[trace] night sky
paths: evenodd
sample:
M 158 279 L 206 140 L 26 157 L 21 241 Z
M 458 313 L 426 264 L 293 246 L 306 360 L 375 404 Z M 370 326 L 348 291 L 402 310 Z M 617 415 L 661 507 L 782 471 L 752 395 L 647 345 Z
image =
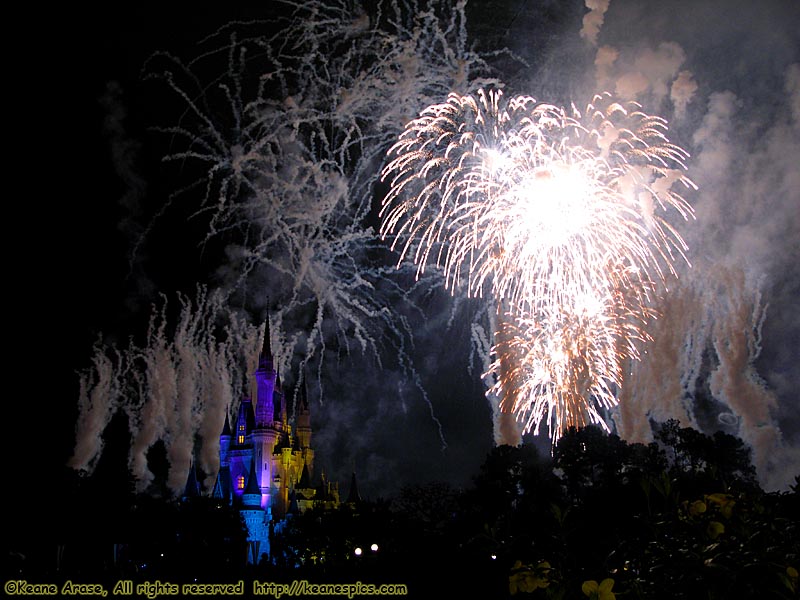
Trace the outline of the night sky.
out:
M 159 161 L 168 143 L 147 128 L 164 122 L 166 90 L 140 76 L 150 54 L 160 50 L 191 58 L 197 42 L 229 21 L 271 18 L 269 1 L 259 9 L 166 9 L 140 5 L 96 12 L 85 9 L 25 15 L 7 21 L 20 32 L 7 56 L 6 94 L 15 107 L 6 117 L 11 129 L 5 228 L 15 310 L 9 314 L 11 362 L 6 365 L 10 414 L 6 419 L 12 481 L 26 481 L 21 496 L 69 459 L 75 435 L 77 372 L 89 367 L 94 341 L 124 345 L 129 336 L 140 336 L 159 293 L 192 292 L 196 281 L 215 282 L 219 247 L 199 252 L 197 224 L 185 223 L 177 211 L 158 220 L 131 264 L 131 248 L 167 196 L 185 182 Z M 748 290 L 759 290 L 767 307 L 755 370 L 774 400 L 769 414 L 783 434 L 781 471 L 797 472 L 800 422 L 796 416 L 800 322 L 798 307 L 800 250 L 800 173 L 796 161 L 800 132 L 800 11 L 796 2 L 700 2 L 670 3 L 612 1 L 598 40 L 619 50 L 617 78 L 627 66 L 654 76 L 639 99 L 652 112 L 674 113 L 675 107 L 657 93 L 659 68 L 665 81 L 689 69 L 698 88 L 673 126 L 673 137 L 690 150 L 689 173 L 702 190 L 691 198 L 699 218 L 686 235 L 697 282 L 731 264 L 744 268 Z M 390 494 L 404 483 L 441 479 L 466 486 L 492 445 L 491 413 L 480 382 L 466 372 L 469 323 L 447 327 L 446 297 L 430 297 L 427 321 L 413 324 L 419 339 L 415 356 L 447 448 L 424 400 L 390 367 L 384 372 L 358 356 L 342 364 L 328 387 L 326 406 L 313 408 L 317 452 L 332 477 L 344 482 L 355 468 L 369 497 Z M 497 62 L 510 89 L 546 100 L 584 96 L 594 74 L 594 47 L 580 37 L 583 3 L 497 1 L 467 11 L 479 46 L 505 45 L 529 63 Z M 124 132 L 109 130 L 109 89 L 118 91 L 113 109 L 125 108 Z M 679 45 L 685 57 L 676 71 L 664 58 L 667 41 Z M 718 412 L 727 410 L 712 403 L 698 410 L 697 420 L 712 428 Z M 121 172 L 118 152 L 124 146 L 134 158 L 131 171 Z M 734 302 L 710 314 L 729 318 Z M 652 400 L 654 414 L 665 416 L 669 411 Z M 714 293 L 724 296 L 731 290 L 722 282 Z

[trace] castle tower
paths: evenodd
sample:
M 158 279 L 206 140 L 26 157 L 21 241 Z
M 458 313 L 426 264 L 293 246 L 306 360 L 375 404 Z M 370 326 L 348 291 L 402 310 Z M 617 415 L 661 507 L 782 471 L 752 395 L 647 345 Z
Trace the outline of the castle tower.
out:
M 274 413 L 275 409 L 274 396 L 279 385 L 279 379 L 274 367 L 273 357 L 271 349 L 269 320 L 267 319 L 262 347 L 259 357 L 258 367 L 255 372 L 257 397 L 256 402 L 255 425 L 252 436 L 253 450 L 252 461 L 256 467 L 257 479 L 261 492 L 261 507 L 267 509 L 271 506 L 274 493 L 273 485 L 274 473 L 272 452 L 278 439 L 279 432 L 274 426 Z
M 241 514 L 248 531 L 248 562 L 256 563 L 269 554 L 270 531 L 281 531 L 286 518 L 303 512 L 319 501 L 328 509 L 336 508 L 340 504 L 338 484 L 329 482 L 323 473 L 321 486 L 312 485 L 314 452 L 311 446 L 311 424 L 309 403 L 305 384 L 300 387 L 291 412 L 287 406 L 287 397 L 283 392 L 272 354 L 269 323 L 267 321 L 257 368 L 248 387 L 254 394 L 242 398 L 235 421 L 226 417 L 220 436 L 220 466 L 212 496 L 233 505 Z M 351 486 L 351 497 L 358 497 L 354 482 Z M 187 486 L 190 491 L 198 483 L 195 475 L 194 483 Z
M 248 476 L 247 485 L 242 495 L 242 504 L 240 511 L 248 532 L 247 538 L 248 544 L 248 563 L 257 564 L 264 555 L 269 555 L 269 523 L 271 516 L 269 510 L 264 510 L 261 505 L 261 490 L 257 480 L 256 469 L 256 464 L 252 461 Z

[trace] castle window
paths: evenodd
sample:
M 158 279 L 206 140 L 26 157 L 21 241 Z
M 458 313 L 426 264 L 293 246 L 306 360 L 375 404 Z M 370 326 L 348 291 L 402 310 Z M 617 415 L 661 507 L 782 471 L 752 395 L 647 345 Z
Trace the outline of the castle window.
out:
M 244 444 L 245 436 L 243 435 L 239 435 L 238 438 L 238 444 L 240 445 Z
M 244 475 L 239 475 L 237 479 L 237 488 L 241 490 L 243 490 L 245 486 L 245 479 Z

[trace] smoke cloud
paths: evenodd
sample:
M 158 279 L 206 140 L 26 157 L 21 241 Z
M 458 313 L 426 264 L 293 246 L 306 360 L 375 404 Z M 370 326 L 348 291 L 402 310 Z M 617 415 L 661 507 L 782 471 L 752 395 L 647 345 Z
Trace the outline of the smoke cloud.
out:
M 785 488 L 800 468 L 797 458 L 797 421 L 789 407 L 797 394 L 788 387 L 800 383 L 786 354 L 796 353 L 800 325 L 786 290 L 797 290 L 800 224 L 800 170 L 795 159 L 798 154 L 797 45 L 791 43 L 790 24 L 800 17 L 796 4 L 773 1 L 760 8 L 711 2 L 677 5 L 644 13 L 636 3 L 616 2 L 613 20 L 606 19 L 594 65 L 596 81 L 614 85 L 618 93 L 658 107 L 683 136 L 682 144 L 690 150 L 689 175 L 700 188 L 693 200 L 697 221 L 680 228 L 690 248 L 677 280 L 669 280 L 656 308 L 660 317 L 648 329 L 655 340 L 643 346 L 642 360 L 634 364 L 622 390 L 615 422 L 622 436 L 637 440 L 651 439 L 648 419 L 678 418 L 681 422 L 710 432 L 719 428 L 740 436 L 751 446 L 761 482 L 770 489 Z M 704 27 L 711 15 L 728 14 L 727 20 Z M 657 42 L 662 33 L 679 40 Z
M 206 39 L 201 58 L 187 63 L 161 53 L 144 70 L 181 101 L 181 116 L 162 127 L 171 142 L 167 163 L 193 167 L 198 179 L 178 184 L 194 218 L 208 218 L 208 241 L 225 236 L 225 254 L 215 275 L 226 301 L 213 295 L 183 300 L 177 318 L 156 309 L 145 342 L 120 349 L 96 347 L 91 367 L 81 375 L 79 430 L 71 466 L 91 472 L 101 451 L 102 431 L 116 410 L 126 411 L 134 435 L 129 464 L 142 490 L 152 483 L 146 455 L 158 440 L 164 440 L 171 465 L 168 485 L 179 491 L 193 456 L 207 476 L 216 472 L 218 434 L 252 367 L 262 332 L 228 308 L 234 300 L 254 313 L 270 309 L 279 369 L 289 380 L 308 377 L 326 385 L 314 388 L 317 455 L 340 456 L 345 481 L 353 467 L 371 474 L 373 489 L 390 489 L 398 480 L 438 474 L 425 466 L 456 448 L 473 448 L 477 459 L 486 448 L 461 431 L 501 443 L 518 443 L 516 424 L 503 416 L 497 396 L 468 406 L 490 364 L 497 312 L 488 302 L 430 300 L 442 287 L 433 272 L 418 280 L 386 263 L 386 243 L 375 235 L 374 201 L 381 191 L 379 177 L 386 151 L 408 120 L 452 91 L 467 93 L 482 85 L 502 86 L 502 73 L 472 51 L 464 3 L 432 2 L 438 10 L 421 10 L 417 2 L 383 2 L 380 14 L 361 6 L 335 7 L 321 0 L 306 3 L 296 18 L 275 25 L 296 43 L 280 47 L 292 56 L 266 51 L 284 38 L 248 28 L 237 37 L 226 27 Z M 587 87 L 576 104 L 604 90 L 641 103 L 648 114 L 661 114 L 671 122 L 670 137 L 690 151 L 689 175 L 700 189 L 692 198 L 696 221 L 674 224 L 687 241 L 689 265 L 680 265 L 654 306 L 659 316 L 648 328 L 654 339 L 641 347 L 642 359 L 630 365 L 613 419 L 619 433 L 631 440 L 651 440 L 650 421 L 674 418 L 705 430 L 720 428 L 743 437 L 752 446 L 762 483 L 780 488 L 797 469 L 799 421 L 793 406 L 800 383 L 796 362 L 800 325 L 795 299 L 800 295 L 800 171 L 800 63 L 793 24 L 800 20 L 796 3 L 774 0 L 754 6 L 747 2 L 643 3 L 623 0 L 587 0 L 585 13 L 554 56 L 526 56 L 520 64 L 545 65 L 519 92 L 547 99 L 541 84 L 581 70 L 571 88 Z M 131 211 L 145 188 L 137 176 L 112 102 L 119 173 L 130 189 Z M 209 86 L 201 75 L 205 61 L 222 56 Z M 586 65 L 564 67 L 561 57 L 583 56 Z M 471 411 L 487 423 L 485 431 L 464 418 Z
M 201 288 L 195 300 L 180 297 L 181 308 L 175 323 L 170 323 L 166 299 L 159 310 L 154 310 L 146 340 L 140 345 L 130 342 L 127 348 L 116 350 L 97 346 L 94 351 L 93 366 L 82 375 L 75 451 L 69 465 L 91 474 L 102 451 L 102 433 L 117 410 L 123 410 L 127 416 L 132 438 L 129 460 L 130 469 L 139 491 L 147 490 L 154 478 L 148 464 L 148 451 L 160 440 L 165 444 L 169 466 L 167 486 L 174 493 L 181 492 L 193 460 L 207 476 L 206 486 L 211 486 L 219 466 L 219 437 L 225 418 L 233 406 L 234 390 L 244 390 L 245 375 L 253 371 L 264 329 L 257 328 L 228 309 L 220 293 L 209 295 Z
M 604 16 L 610 4 L 610 0 L 585 0 L 585 4 L 589 11 L 583 18 L 583 26 L 580 32 L 580 36 L 586 40 L 591 44 L 597 46 L 597 38 L 604 21 Z

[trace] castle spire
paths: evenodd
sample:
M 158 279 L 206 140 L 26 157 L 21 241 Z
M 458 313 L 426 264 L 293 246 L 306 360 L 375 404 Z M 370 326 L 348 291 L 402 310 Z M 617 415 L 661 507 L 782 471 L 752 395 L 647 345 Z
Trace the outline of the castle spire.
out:
M 299 408 L 298 406 L 300 412 L 309 412 L 308 392 L 306 379 L 304 378 L 301 385 L 299 387 Z
M 293 486 L 289 495 L 289 507 L 287 511 L 287 516 L 296 515 L 300 514 L 300 510 L 295 488 Z
M 309 472 L 308 465 L 305 461 L 304 463 L 300 479 L 297 487 L 301 489 L 306 489 L 312 487 L 310 474 Z
M 221 436 L 226 436 L 230 437 L 232 435 L 231 432 L 227 410 L 226 409 L 225 419 L 223 429 L 221 433 Z
M 190 498 L 194 498 L 199 496 L 199 486 L 194 461 L 192 461 L 187 478 L 187 480 L 181 500 L 185 501 Z
M 359 493 L 357 485 L 356 476 L 355 472 L 352 472 L 351 483 L 348 497 L 346 503 L 349 504 L 359 504 L 362 500 Z
M 262 428 L 270 426 L 274 418 L 274 402 L 273 395 L 275 391 L 277 374 L 274 368 L 272 350 L 271 352 L 269 318 L 267 317 L 265 324 L 264 339 L 255 375 L 257 387 L 257 396 L 255 420 L 258 427 Z
M 243 493 L 243 498 L 246 496 L 257 496 L 258 500 L 255 504 L 260 506 L 261 490 L 257 480 L 255 460 L 252 460 L 250 466 L 250 471 L 248 477 L 247 485 Z M 246 505 L 251 504 L 246 501 L 245 500 Z
M 311 418 L 306 379 L 304 378 L 299 387 L 298 394 L 296 416 L 296 435 L 301 449 L 310 449 L 311 443 Z
M 269 318 L 268 315 L 265 321 L 265 329 L 262 347 L 259 357 L 259 368 L 269 365 L 269 370 L 272 370 L 273 356 L 271 345 L 271 332 Z

